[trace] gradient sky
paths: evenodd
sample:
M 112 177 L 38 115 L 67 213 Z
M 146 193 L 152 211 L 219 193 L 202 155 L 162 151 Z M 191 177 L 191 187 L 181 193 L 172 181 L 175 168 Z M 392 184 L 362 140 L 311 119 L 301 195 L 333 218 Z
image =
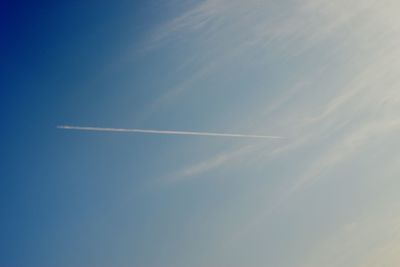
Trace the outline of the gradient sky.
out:
M 110 267 L 259 267 L 263 266 L 284 267 L 398 267 L 400 262 L 400 5 L 397 0 L 181 0 L 127 1 L 77 0 L 0 3 L 1 132 L 0 227 L 0 266 L 11 267 Z M 83 126 L 276 135 L 287 137 L 281 140 L 259 140 L 190 136 L 173 136 L 124 133 L 69 131 L 55 128 L 63 124 Z

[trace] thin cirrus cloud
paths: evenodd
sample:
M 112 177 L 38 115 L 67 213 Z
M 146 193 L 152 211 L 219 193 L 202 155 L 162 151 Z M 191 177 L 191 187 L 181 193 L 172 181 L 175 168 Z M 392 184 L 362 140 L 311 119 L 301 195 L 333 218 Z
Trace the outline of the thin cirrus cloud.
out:
M 203 68 L 183 82 L 184 87 L 174 88 L 167 92 L 168 99 L 162 96 L 154 102 L 153 111 L 165 101 L 173 101 L 187 90 L 193 90 L 193 83 L 208 76 L 209 65 L 215 72 L 232 56 L 241 57 L 253 48 L 262 51 L 269 48 L 277 50 L 283 60 L 292 60 L 297 57 L 308 59 L 307 55 L 314 53 L 322 58 L 314 67 L 305 61 L 304 65 L 312 69 L 295 79 L 291 88 L 283 88 L 277 100 L 263 106 L 253 107 L 254 113 L 251 121 L 238 118 L 238 127 L 252 125 L 256 132 L 262 132 L 274 125 L 286 136 L 297 135 L 275 149 L 265 150 L 250 147 L 245 150 L 229 150 L 177 171 L 171 181 L 177 181 L 219 168 L 229 169 L 230 164 L 250 155 L 255 159 L 254 164 L 264 164 L 272 158 L 284 161 L 289 165 L 295 160 L 293 154 L 304 154 L 304 164 L 290 185 L 264 210 L 249 218 L 247 224 L 240 228 L 249 230 L 244 234 L 262 226 L 272 213 L 279 213 L 283 203 L 288 202 L 295 194 L 299 194 L 316 185 L 331 174 L 344 169 L 349 163 L 368 159 L 368 150 L 385 150 L 389 160 L 385 163 L 376 161 L 364 168 L 391 177 L 385 171 L 388 165 L 394 166 L 398 155 L 396 139 L 400 129 L 398 117 L 400 113 L 399 73 L 400 61 L 400 22 L 396 13 L 400 5 L 394 1 L 358 0 L 349 2 L 320 0 L 290 1 L 293 5 L 286 8 L 290 16 L 264 16 L 259 15 L 270 7 L 268 3 L 257 1 L 242 2 L 216 1 L 206 1 L 164 26 L 154 40 L 160 46 L 176 34 L 184 36 L 194 32 L 207 38 L 200 38 L 203 46 L 211 48 L 218 56 L 204 59 Z M 232 27 L 247 28 L 249 36 L 239 30 L 236 36 L 230 36 L 233 42 L 227 42 L 223 50 L 212 46 L 214 40 L 231 26 L 220 21 L 229 21 L 233 14 L 241 14 L 241 19 L 234 22 Z M 205 25 L 217 23 L 221 26 L 206 29 Z M 328 266 L 321 260 L 320 265 Z M 365 263 L 366 258 L 358 260 Z
M 286 207 L 298 204 L 293 200 L 298 195 L 319 190 L 325 192 L 321 184 L 328 179 L 339 179 L 334 173 L 341 172 L 360 184 L 371 183 L 371 195 L 385 194 L 388 190 L 380 180 L 390 181 L 392 177 L 398 176 L 399 145 L 397 139 L 400 128 L 400 94 L 398 89 L 400 85 L 400 21 L 397 15 L 399 4 L 392 0 L 379 1 L 375 0 L 335 1 L 321 0 L 287 1 L 276 6 L 269 1 L 246 1 L 206 0 L 156 30 L 148 41 L 148 50 L 162 48 L 165 44 L 193 38 L 196 47 L 200 47 L 182 63 L 191 66 L 196 62 L 195 70 L 171 88 L 154 99 L 146 114 L 156 113 L 160 107 L 185 97 L 185 92 L 196 89 L 196 84 L 221 71 L 232 58 L 236 58 L 246 66 L 253 63 L 245 57 L 249 52 L 258 51 L 260 61 L 269 61 L 264 55 L 273 50 L 283 61 L 293 63 L 302 60 L 301 69 L 289 70 L 282 79 L 293 81 L 276 88 L 261 88 L 260 90 L 279 90 L 274 99 L 255 106 L 243 104 L 240 109 L 246 110 L 246 117 L 237 117 L 236 129 L 250 129 L 254 132 L 269 132 L 273 129 L 288 138 L 272 149 L 253 145 L 221 151 L 210 157 L 162 175 L 162 183 L 174 185 L 220 169 L 231 171 L 233 163 L 239 168 L 242 160 L 251 157 L 251 163 L 246 164 L 247 168 L 268 166 L 272 159 L 296 170 L 296 175 L 274 175 L 286 182 L 274 199 L 258 198 L 263 204 L 249 202 L 249 209 L 256 205 L 263 206 L 254 213 L 249 212 L 243 217 L 237 207 L 238 223 L 230 222 L 235 236 L 221 238 L 220 242 L 240 246 L 246 238 L 263 228 L 271 220 L 277 218 Z M 377 221 L 378 213 L 370 207 L 369 215 L 359 221 L 355 218 L 359 210 L 355 210 L 347 217 L 348 223 L 343 226 L 337 225 L 338 231 L 332 234 L 322 233 L 312 245 L 304 247 L 304 258 L 299 259 L 297 266 L 381 266 L 386 262 L 390 267 L 399 260 L 395 250 L 400 244 L 393 218 L 388 215 Z M 282 138 L 279 136 L 258 136 L 242 134 L 102 128 L 93 127 L 63 126 L 62 129 L 93 131 L 208 136 L 231 138 Z M 396 211 L 396 207 L 382 205 L 386 215 Z M 367 162 L 363 170 L 352 167 L 352 163 Z M 370 154 L 379 150 L 384 160 L 374 159 Z M 348 255 L 343 252 L 357 248 L 358 254 Z M 372 256 L 361 253 L 369 248 Z M 233 258 L 243 256 L 239 254 L 230 254 Z M 220 266 L 209 262 L 208 266 Z M 280 12 L 270 12 L 278 8 Z M 343 250 L 343 244 L 349 245 Z M 233 264 L 221 266 L 238 266 Z
M 183 81 L 181 85 L 168 91 L 155 100 L 150 109 L 154 111 L 165 102 L 178 98 L 181 93 L 191 89 L 196 81 L 206 78 L 211 71 L 217 71 L 231 55 L 243 53 L 249 49 L 266 48 L 272 44 L 277 43 L 287 47 L 298 46 L 295 54 L 289 49 L 283 52 L 286 58 L 304 52 L 327 40 L 337 42 L 336 47 L 327 58 L 348 57 L 344 61 L 349 67 L 349 72 L 353 72 L 354 76 L 345 81 L 341 88 L 325 84 L 326 88 L 335 92 L 331 100 L 317 99 L 308 109 L 303 106 L 291 108 L 289 105 L 285 114 L 274 114 L 273 121 L 280 121 L 289 136 L 293 132 L 301 132 L 296 140 L 292 140 L 272 153 L 300 149 L 315 140 L 346 122 L 357 120 L 357 115 L 371 109 L 378 100 L 391 102 L 399 97 L 391 90 L 395 84 L 384 90 L 376 90 L 381 81 L 388 81 L 387 69 L 391 70 L 398 67 L 392 57 L 398 53 L 390 49 L 396 39 L 390 40 L 380 33 L 382 27 L 389 26 L 385 31 L 395 33 L 397 21 L 393 27 L 392 15 L 389 9 L 383 9 L 387 13 L 375 11 L 388 7 L 393 1 L 378 2 L 373 0 L 365 1 L 352 1 L 350 10 L 344 1 L 331 2 L 323 0 L 310 0 L 300 3 L 296 2 L 290 9 L 293 13 L 290 18 L 275 16 L 270 16 L 264 19 L 259 15 L 271 5 L 256 0 L 244 3 L 239 1 L 207 0 L 162 26 L 153 34 L 149 45 L 161 46 L 177 35 L 185 36 L 194 32 L 208 37 L 201 40 L 204 46 L 214 41 L 221 32 L 230 27 L 224 24 L 236 15 L 241 14 L 243 18 L 234 24 L 245 28 L 248 24 L 252 36 L 244 42 L 225 46 L 223 50 L 213 48 L 219 55 L 211 60 L 205 60 L 204 67 Z M 307 97 L 312 97 L 313 91 L 319 90 L 317 78 L 321 80 L 333 75 L 342 75 L 339 70 L 326 66 L 319 66 L 319 69 L 326 69 L 315 76 L 305 74 L 303 80 L 295 82 L 307 85 L 301 88 Z M 297 117 L 299 113 L 308 114 L 304 121 L 291 124 L 291 117 Z M 376 124 L 373 120 L 365 120 L 359 124 L 361 129 L 365 129 L 369 123 Z M 347 139 L 346 135 L 354 135 L 353 131 L 360 133 L 360 129 L 353 129 L 339 138 Z M 257 110 L 258 114 L 266 113 L 270 106 Z M 394 93 L 394 98 L 387 99 L 388 91 Z M 372 48 L 380 48 L 371 51 L 365 57 L 361 56 Z M 215 27 L 207 27 L 213 23 L 219 24 L 221 28 Z M 286 99 L 289 92 L 282 92 L 282 98 Z M 315 163 L 314 166 L 324 166 L 332 164 Z M 372 35 L 381 37 L 370 41 Z M 399 82 L 392 77 L 391 83 Z M 337 158 L 331 155 L 322 158 Z M 338 154 L 334 149 L 329 153 Z M 349 27 L 354 27 L 350 34 Z M 317 116 L 312 115 L 317 112 Z
M 244 157 L 248 157 L 258 149 L 260 149 L 263 147 L 252 145 L 242 146 L 242 147 L 227 151 L 222 152 L 212 157 L 200 162 L 198 162 L 192 165 L 186 166 L 182 169 L 175 172 L 166 177 L 162 177 L 162 184 L 172 184 L 187 181 L 192 179 L 197 176 L 210 172 L 214 170 L 230 164 L 237 161 Z
M 156 112 L 161 107 L 177 100 L 186 92 L 192 90 L 199 81 L 206 79 L 224 67 L 231 58 L 245 58 L 245 55 L 254 50 L 267 53 L 270 49 L 277 49 L 285 57 L 299 56 L 322 43 L 328 41 L 334 41 L 338 38 L 357 39 L 360 34 L 353 36 L 347 34 L 349 25 L 353 23 L 357 26 L 362 22 L 368 23 L 368 18 L 366 10 L 373 8 L 372 1 L 368 1 L 362 8 L 354 3 L 354 10 L 346 10 L 341 3 L 327 4 L 327 1 L 317 1 L 309 0 L 301 3 L 296 1 L 275 5 L 262 1 L 255 0 L 245 1 L 207 0 L 193 7 L 174 19 L 158 28 L 149 36 L 146 49 L 157 47 L 159 48 L 170 42 L 178 43 L 187 40 L 195 39 L 195 46 L 208 49 L 201 49 L 189 56 L 185 65 L 190 65 L 197 61 L 197 66 L 192 74 L 185 76 L 182 80 L 155 99 L 142 114 L 143 119 Z M 347 51 L 340 42 L 333 51 L 334 56 L 346 56 Z M 291 14 L 289 18 L 280 14 L 285 13 Z M 354 23 L 354 17 L 360 17 L 358 22 Z M 270 12 L 276 9 L 283 12 Z M 241 19 L 237 20 L 238 15 Z

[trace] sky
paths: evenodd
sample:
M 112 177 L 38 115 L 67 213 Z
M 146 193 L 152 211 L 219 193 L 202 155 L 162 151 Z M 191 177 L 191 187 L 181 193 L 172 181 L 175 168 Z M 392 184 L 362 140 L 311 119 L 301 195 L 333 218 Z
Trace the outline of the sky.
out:
M 0 115 L 1 121 L 0 236 L 0 266 L 119 267 L 241 267 L 245 266 L 304 267 L 395 267 L 400 265 L 400 54 L 400 4 L 394 0 L 172 0 L 134 1 L 73 0 L 69 1 L 6 1 L 0 4 Z M 57 128 L 61 125 L 92 127 L 278 136 L 274 139 L 171 135 L 130 132 L 75 131 Z

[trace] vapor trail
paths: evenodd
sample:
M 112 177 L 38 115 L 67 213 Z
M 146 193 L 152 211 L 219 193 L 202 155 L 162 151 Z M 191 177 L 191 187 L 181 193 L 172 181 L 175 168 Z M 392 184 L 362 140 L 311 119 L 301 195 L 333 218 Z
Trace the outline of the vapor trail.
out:
M 88 127 L 62 125 L 56 127 L 59 129 L 70 130 L 87 131 L 110 132 L 134 133 L 146 133 L 150 134 L 173 135 L 182 135 L 203 136 L 222 137 L 245 138 L 254 138 L 275 139 L 280 139 L 284 138 L 279 136 L 257 135 L 241 134 L 221 133 L 203 132 L 181 131 L 158 130 L 140 129 L 134 129 L 112 128 Z

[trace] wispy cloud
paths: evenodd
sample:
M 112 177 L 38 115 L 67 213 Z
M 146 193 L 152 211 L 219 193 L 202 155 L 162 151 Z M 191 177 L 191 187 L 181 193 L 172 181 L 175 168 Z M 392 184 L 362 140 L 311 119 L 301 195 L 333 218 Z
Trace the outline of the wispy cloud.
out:
M 162 25 L 151 34 L 147 43 L 148 48 L 161 48 L 171 41 L 175 44 L 185 42 L 193 43 L 193 51 L 186 61 L 192 61 L 194 57 L 199 63 L 195 71 L 185 77 L 175 86 L 167 90 L 152 101 L 141 117 L 147 117 L 155 112 L 164 105 L 172 103 L 181 97 L 184 92 L 194 89 L 199 82 L 225 68 L 225 64 L 233 58 L 241 58 L 257 50 L 260 54 L 260 60 L 272 50 L 277 51 L 282 55 L 282 60 L 292 57 L 296 57 L 308 52 L 320 44 L 325 45 L 336 41 L 335 48 L 329 51 L 331 57 L 347 57 L 354 49 L 348 46 L 356 40 L 362 42 L 366 50 L 368 45 L 363 40 L 365 35 L 375 24 L 370 22 L 371 15 L 376 5 L 375 1 L 354 1 L 350 10 L 342 0 L 334 3 L 324 0 L 313 0 L 276 4 L 270 2 L 254 0 L 247 1 L 215 0 L 206 0 L 188 10 L 179 16 Z M 350 32 L 349 27 L 358 27 L 357 33 Z M 344 42 L 336 42 L 340 37 Z M 242 64 L 252 64 L 246 61 Z M 350 65 L 355 64 L 349 61 Z
M 225 0 L 206 0 L 195 6 L 191 8 L 182 14 L 161 26 L 152 33 L 150 37 L 147 45 L 149 49 L 153 48 L 158 47 L 166 42 L 178 34 L 181 34 L 185 32 L 199 30 L 205 28 L 218 14 L 224 10 Z
M 364 218 L 343 225 L 326 238 L 322 240 L 314 247 L 309 251 L 303 263 L 298 266 L 316 267 L 317 266 L 343 266 L 362 267 L 397 266 L 400 259 L 399 255 L 400 237 L 400 219 L 396 215 L 380 211 L 369 215 Z M 391 210 L 400 208 L 398 206 L 388 207 Z
M 196 163 L 188 166 L 176 172 L 171 174 L 167 177 L 163 179 L 163 183 L 172 183 L 181 182 L 192 179 L 196 176 L 212 171 L 241 158 L 242 157 L 248 156 L 258 148 L 261 146 L 248 145 L 243 147 L 223 152 L 216 155 L 201 162 Z
M 184 77 L 180 83 L 154 99 L 153 103 L 149 105 L 148 113 L 155 113 L 160 107 L 178 100 L 188 91 L 197 89 L 196 85 L 211 75 L 218 75 L 234 57 L 246 67 L 257 61 L 263 69 L 262 61 L 269 62 L 271 53 L 277 54 L 281 61 L 297 64 L 302 61 L 296 69 L 282 68 L 283 78 L 292 81 L 275 88 L 258 89 L 277 91 L 274 100 L 266 99 L 264 103 L 255 106 L 243 104 L 248 116 L 244 118 L 238 117 L 237 129 L 252 129 L 256 132 L 268 132 L 273 129 L 291 138 L 272 149 L 262 149 L 252 146 L 227 150 L 203 160 L 180 168 L 163 177 L 168 184 L 189 180 L 220 168 L 228 168 L 251 154 L 253 163 L 267 166 L 271 159 L 286 163 L 289 169 L 298 160 L 296 176 L 284 178 L 291 181 L 280 192 L 274 200 L 270 201 L 238 227 L 234 242 L 256 229 L 261 228 L 272 215 L 276 215 L 299 194 L 305 193 L 323 179 L 332 178 L 332 174 L 340 170 L 346 165 L 366 156 L 366 150 L 383 149 L 393 157 L 400 155 L 393 146 L 400 130 L 400 95 L 399 91 L 400 81 L 400 21 L 397 14 L 399 4 L 392 0 L 379 1 L 375 0 L 335 1 L 322 0 L 286 1 L 275 4 L 270 1 L 248 1 L 206 0 L 159 28 L 150 38 L 149 47 L 157 49 L 172 41 L 177 42 L 190 39 L 195 43 L 191 58 L 187 59 L 190 66 L 194 61 L 198 63 L 191 74 Z M 370 165 L 365 169 L 386 175 L 389 163 Z M 396 251 L 391 246 L 387 251 Z M 269 69 L 265 68 L 263 73 L 267 74 Z M 255 56 L 248 60 L 248 54 Z M 312 266 L 330 265 L 317 264 Z
M 247 225 L 241 225 L 240 232 L 244 235 L 261 226 L 271 215 L 276 213 L 297 194 L 301 193 L 347 164 L 365 156 L 366 148 L 383 147 L 392 155 L 398 155 L 398 151 L 391 147 L 392 143 L 386 142 L 399 134 L 400 94 L 398 89 L 400 85 L 399 69 L 400 65 L 400 21 L 394 11 L 394 1 L 351 1 L 351 9 L 345 1 L 316 1 L 309 0 L 299 5 L 291 19 L 284 17 L 275 19 L 272 24 L 268 22 L 260 22 L 254 29 L 254 39 L 250 39 L 238 50 L 263 45 L 268 46 L 272 43 L 286 43 L 287 50 L 299 49 L 294 52 L 283 53 L 282 57 L 286 59 L 290 53 L 303 55 L 323 42 L 327 53 L 322 55 L 326 63 L 320 63 L 315 71 L 305 72 L 301 80 L 295 80 L 293 87 L 283 91 L 280 97 L 264 106 L 255 108 L 254 118 L 246 123 L 259 131 L 270 129 L 270 125 L 279 125 L 279 132 L 283 132 L 285 136 L 297 136 L 273 150 L 257 151 L 256 159 L 263 163 L 274 157 L 290 164 L 293 159 L 292 154 L 306 154 L 302 169 L 292 180 L 292 184 L 286 187 L 274 201 L 269 202 L 266 208 L 250 218 Z M 193 176 L 223 166 L 231 161 L 247 154 L 231 152 L 214 157 L 182 169 L 177 177 Z M 384 171 L 388 165 L 377 165 L 367 167 Z M 339 63 L 330 64 L 339 58 Z M 327 40 L 333 45 L 326 44 Z

